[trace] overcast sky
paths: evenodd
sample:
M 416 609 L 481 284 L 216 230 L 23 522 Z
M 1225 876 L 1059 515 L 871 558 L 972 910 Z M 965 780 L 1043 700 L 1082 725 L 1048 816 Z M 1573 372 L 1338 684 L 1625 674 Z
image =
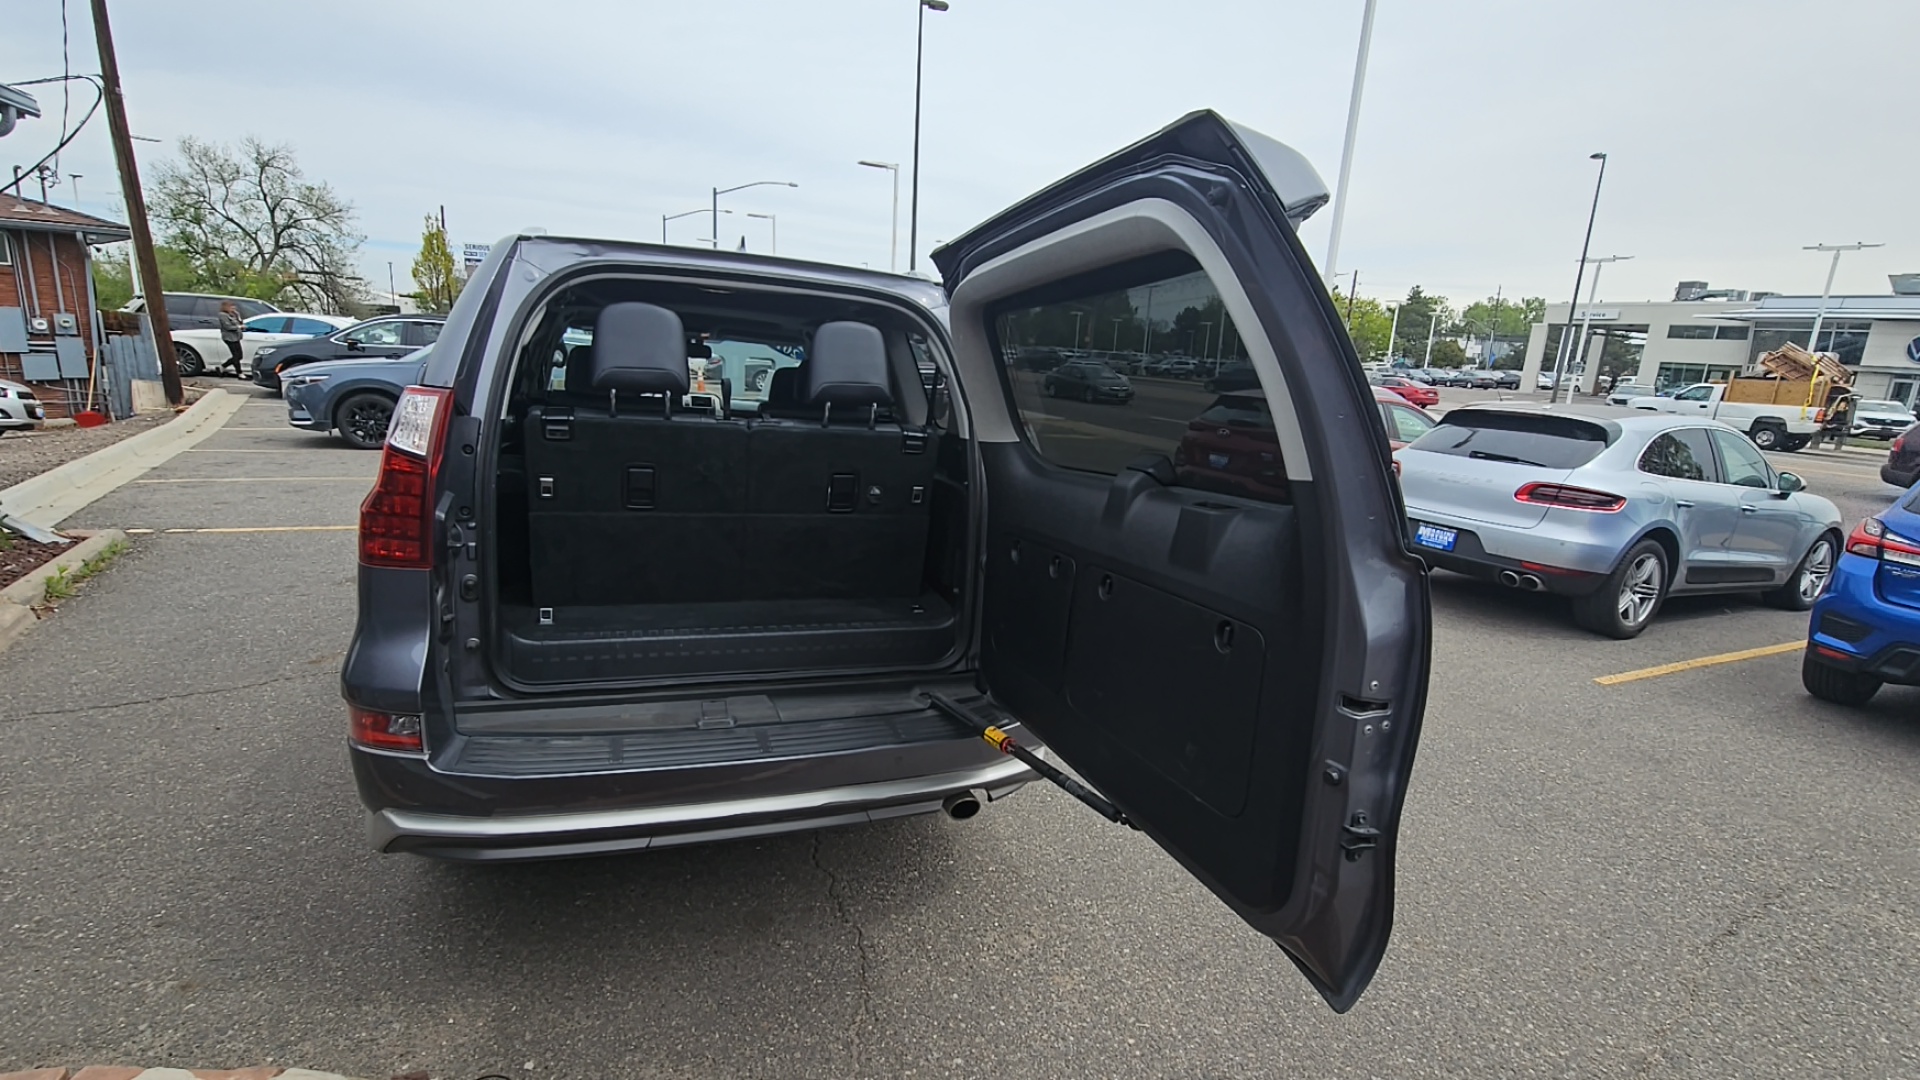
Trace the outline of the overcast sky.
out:
M 766 179 L 798 182 L 723 197 L 722 242 L 767 250 L 770 224 L 745 213 L 777 214 L 780 254 L 884 268 L 888 263 L 890 179 L 856 160 L 911 161 L 915 0 L 332 1 L 324 5 L 193 0 L 114 0 L 115 31 L 133 131 L 160 139 L 260 137 L 293 144 L 305 169 L 355 202 L 367 239 L 362 266 L 381 287 L 391 258 L 404 286 L 424 215 L 444 203 L 453 243 L 488 242 L 522 227 L 658 240 L 662 215 L 707 206 L 709 188 Z M 1817 293 L 1827 262 L 1802 244 L 1883 240 L 1887 247 L 1844 257 L 1836 292 L 1886 293 L 1888 272 L 1920 270 L 1920 156 L 1912 89 L 1920 4 L 1909 0 L 1380 0 L 1339 271 L 1359 270 L 1361 295 L 1398 295 L 1415 282 L 1462 302 L 1496 291 L 1564 301 L 1571 290 L 1599 149 L 1611 154 L 1592 253 L 1636 256 L 1605 271 L 1602 300 L 1666 298 L 1683 277 L 1727 287 Z M 1212 108 L 1301 149 L 1332 187 L 1336 176 L 1364 0 L 952 0 L 952 11 L 927 14 L 921 201 L 921 255 L 1011 202 L 1196 108 Z M 0 82 L 61 72 L 61 0 L 6 0 Z M 61 158 L 85 210 L 120 213 L 103 114 Z M 0 141 L 0 170 L 33 162 L 57 140 L 59 91 L 34 87 L 48 115 Z M 86 2 L 68 0 L 74 71 L 97 71 Z M 1302 233 L 1315 260 L 1324 260 L 1330 212 L 1322 210 Z M 676 243 L 708 235 L 704 216 L 672 223 Z M 903 167 L 900 235 L 904 269 L 909 175 Z M 137 144 L 147 169 L 171 146 Z M 93 94 L 74 91 L 76 121 Z

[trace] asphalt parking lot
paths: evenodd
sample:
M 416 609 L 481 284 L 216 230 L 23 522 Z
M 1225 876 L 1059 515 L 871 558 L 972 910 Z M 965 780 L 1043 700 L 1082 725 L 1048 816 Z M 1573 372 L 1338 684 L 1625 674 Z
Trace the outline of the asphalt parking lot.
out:
M 1402 839 L 1396 937 L 1372 990 L 1349 1016 L 1333 1016 L 1275 948 L 1244 927 L 1146 840 L 1036 786 L 964 823 L 929 819 L 624 858 L 521 866 L 448 866 L 368 851 L 345 762 L 337 664 L 352 624 L 355 512 L 377 459 L 285 425 L 281 403 L 261 395 L 214 437 L 84 511 L 72 524 L 138 529 L 133 553 L 0 659 L 0 927 L 0 1069 L 109 1060 L 188 1065 L 301 1064 L 371 1077 L 427 1068 L 437 1077 L 942 1076 L 1719 1077 L 1920 1075 L 1913 988 L 1920 985 L 1920 850 L 1920 691 L 1890 688 L 1860 711 L 1817 704 L 1799 688 L 1797 652 L 1807 619 L 1737 597 L 1674 601 L 1640 639 L 1613 643 L 1577 631 L 1553 598 L 1437 576 L 1434 681 Z M 1872 454 L 1777 456 L 1855 519 L 1891 501 Z M 1601 684 L 1595 679 L 1755 650 L 1761 655 Z

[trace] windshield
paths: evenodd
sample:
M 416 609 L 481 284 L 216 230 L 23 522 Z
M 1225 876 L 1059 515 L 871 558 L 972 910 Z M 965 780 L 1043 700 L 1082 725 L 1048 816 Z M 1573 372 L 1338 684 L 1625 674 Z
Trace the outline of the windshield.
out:
M 1899 402 L 1886 400 L 1862 400 L 1857 407 L 1858 411 L 1865 411 L 1903 414 L 1909 411 L 1907 407 Z
M 1563 415 L 1539 415 L 1504 411 L 1468 409 L 1448 413 L 1434 429 L 1410 444 L 1410 449 L 1457 456 L 1558 469 L 1573 469 L 1585 464 L 1604 450 L 1611 440 L 1611 431 L 1599 424 Z

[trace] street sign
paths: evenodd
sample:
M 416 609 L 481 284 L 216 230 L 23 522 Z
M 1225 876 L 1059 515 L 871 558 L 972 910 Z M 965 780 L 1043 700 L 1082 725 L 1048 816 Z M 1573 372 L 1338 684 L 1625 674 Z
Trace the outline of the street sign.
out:
M 472 244 L 463 244 L 463 257 L 465 273 L 470 276 L 474 273 L 485 259 L 490 250 L 490 244 Z

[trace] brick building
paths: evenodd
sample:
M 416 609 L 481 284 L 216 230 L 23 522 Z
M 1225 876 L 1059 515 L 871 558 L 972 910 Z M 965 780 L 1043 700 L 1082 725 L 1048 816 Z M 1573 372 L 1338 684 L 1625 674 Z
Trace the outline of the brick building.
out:
M 99 340 L 91 273 L 91 246 L 129 239 L 126 226 L 58 206 L 0 193 L 0 377 L 27 383 L 46 404 L 49 417 L 67 416 L 86 407 L 89 377 Z

